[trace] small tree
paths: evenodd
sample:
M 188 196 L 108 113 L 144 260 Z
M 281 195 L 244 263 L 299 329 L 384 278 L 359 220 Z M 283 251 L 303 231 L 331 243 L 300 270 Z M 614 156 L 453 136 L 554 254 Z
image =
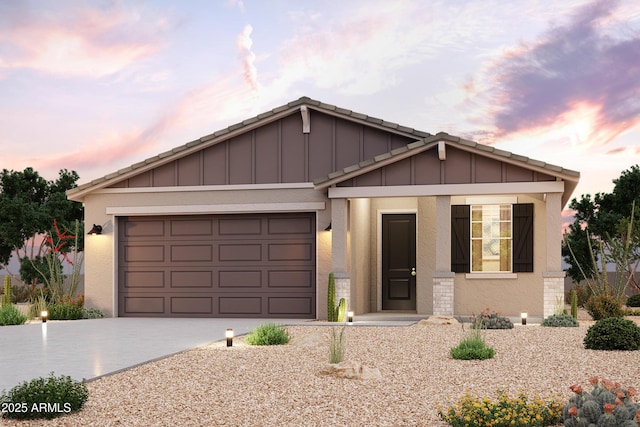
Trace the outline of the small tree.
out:
M 631 214 L 630 218 L 624 218 L 619 221 L 617 228 L 618 233 L 613 237 L 606 232 L 604 239 L 589 235 L 588 227 L 585 231 L 587 242 L 591 256 L 590 265 L 584 266 L 579 262 L 570 242 L 565 241 L 567 247 L 574 259 L 575 263 L 592 294 L 592 299 L 599 300 L 612 298 L 620 307 L 626 299 L 627 291 L 640 265 L 640 257 L 637 233 L 634 232 L 635 210 L 635 203 L 632 203 Z M 613 264 L 615 269 L 614 279 L 610 282 L 607 268 L 607 264 Z

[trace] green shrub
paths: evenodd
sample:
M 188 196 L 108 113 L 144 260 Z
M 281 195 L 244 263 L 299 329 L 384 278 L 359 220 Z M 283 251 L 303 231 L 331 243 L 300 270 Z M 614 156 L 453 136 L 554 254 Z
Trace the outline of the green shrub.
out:
M 1 407 L 5 410 L 3 416 L 8 418 L 25 419 L 45 418 L 49 419 L 81 409 L 88 398 L 88 391 L 85 384 L 73 380 L 68 376 L 54 377 L 53 371 L 48 378 L 41 377 L 27 382 L 26 381 L 0 396 Z
M 505 317 L 498 313 L 491 311 L 488 307 L 478 315 L 472 316 L 470 319 L 473 325 L 479 324 L 482 329 L 510 329 L 514 328 L 514 324 L 510 320 L 509 318 Z
M 486 345 L 481 329 L 479 328 L 479 324 L 474 324 L 474 326 L 461 340 L 457 346 L 450 349 L 450 354 L 454 359 L 461 360 L 483 360 L 493 358 L 495 352 L 493 348 Z
M 83 318 L 83 307 L 70 303 L 57 303 L 51 304 L 47 307 L 49 314 L 49 319 L 54 320 L 77 320 Z
M 85 319 L 93 319 L 104 318 L 105 314 L 99 309 L 94 307 L 88 307 L 90 308 L 83 307 L 82 311 L 83 313 L 82 318 Z
M 541 326 L 552 327 L 578 327 L 579 323 L 573 316 L 565 314 L 555 314 L 546 318 L 542 321 Z
M 623 317 L 622 305 L 621 302 L 617 300 L 611 295 L 593 295 L 587 302 L 585 308 L 594 320 L 598 320 L 610 317 Z
M 631 296 L 627 299 L 626 304 L 627 307 L 640 307 L 640 293 Z
M 259 326 L 252 330 L 247 336 L 245 341 L 251 345 L 280 345 L 287 344 L 290 339 L 289 333 L 285 327 L 277 325 L 273 323 L 267 323 Z
M 331 328 L 331 335 L 329 353 L 329 363 L 333 364 L 342 362 L 344 360 L 344 356 L 346 352 L 346 346 L 345 327 L 343 326 L 339 334 L 337 334 L 335 328 Z
M 640 327 L 630 320 L 618 317 L 611 317 L 596 321 L 596 323 L 589 328 L 583 341 L 585 348 L 595 350 L 640 350 Z
M 9 305 L 0 307 L 0 326 L 15 325 L 21 325 L 25 323 L 27 319 L 27 316 L 21 313 L 18 308 L 14 305 Z
M 603 378 L 593 377 L 589 379 L 594 388 L 591 392 L 587 392 L 579 385 L 572 385 L 570 388 L 575 394 L 562 409 L 562 421 L 564 426 L 571 427 L 595 425 L 600 426 L 637 426 L 633 420 L 636 416 L 636 412 L 640 410 L 640 404 L 631 401 L 636 392 L 633 387 L 624 388 L 619 384 Z
M 447 409 L 438 408 L 439 417 L 453 427 L 484 427 L 488 426 L 499 427 L 516 426 L 539 427 L 556 425 L 560 420 L 562 404 L 559 400 L 550 398 L 544 399 L 536 395 L 531 399 L 523 391 L 516 397 L 509 397 L 504 390 L 498 390 L 496 401 L 488 398 L 481 398 L 473 396 L 467 392 L 455 403 Z

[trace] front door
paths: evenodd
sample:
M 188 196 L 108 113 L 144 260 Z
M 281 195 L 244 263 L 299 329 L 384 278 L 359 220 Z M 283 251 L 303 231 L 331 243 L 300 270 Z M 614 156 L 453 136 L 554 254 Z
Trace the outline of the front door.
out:
M 382 214 L 382 310 L 416 310 L 416 222 L 415 214 Z

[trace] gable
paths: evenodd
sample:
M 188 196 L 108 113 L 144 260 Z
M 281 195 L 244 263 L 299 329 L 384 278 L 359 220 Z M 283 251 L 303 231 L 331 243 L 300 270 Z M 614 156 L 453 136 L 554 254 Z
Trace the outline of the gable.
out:
M 310 132 L 304 133 L 299 110 L 284 117 L 218 142 L 186 156 L 155 167 L 112 184 L 110 188 L 156 187 L 179 186 L 258 184 L 292 183 L 311 182 L 334 171 L 415 142 L 419 138 L 402 135 L 311 109 L 309 110 Z
M 446 147 L 446 160 L 440 160 L 437 145 L 432 148 L 401 160 L 391 163 L 350 179 L 337 183 L 337 187 L 384 186 L 419 185 L 458 184 L 556 181 L 552 175 L 484 156 L 451 146 Z

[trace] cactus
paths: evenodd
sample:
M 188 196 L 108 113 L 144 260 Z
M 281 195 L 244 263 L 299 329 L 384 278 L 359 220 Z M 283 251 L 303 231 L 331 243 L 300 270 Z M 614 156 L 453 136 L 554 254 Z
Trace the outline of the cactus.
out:
M 329 322 L 335 322 L 337 319 L 336 302 L 335 278 L 333 273 L 329 273 L 328 286 L 327 309 L 327 317 Z
M 615 410 L 614 408 L 613 414 L 619 424 L 627 420 L 631 419 L 631 416 L 629 412 L 625 407 L 624 405 L 616 405 Z
M 598 420 L 602 412 L 601 410 L 601 406 L 596 400 L 590 399 L 585 401 L 582 407 L 582 415 L 587 418 L 589 422 L 595 424 Z
M 575 319 L 577 320 L 578 308 L 578 304 L 577 291 L 574 289 L 572 289 L 571 292 L 570 300 L 571 304 L 571 316 Z
M 10 276 L 5 276 L 4 285 L 4 293 L 2 297 L 2 299 L 1 306 L 4 307 L 12 304 L 12 293 L 11 280 Z
M 345 298 L 341 298 L 335 312 L 337 317 L 336 320 L 338 322 L 342 322 L 345 320 L 346 310 L 346 302 Z
M 608 403 L 613 404 L 615 404 L 616 400 L 616 395 L 613 393 L 609 391 L 604 391 L 599 394 L 598 398 L 599 404 L 604 405 Z
M 600 417 L 597 424 L 597 427 L 616 427 L 616 417 L 611 414 L 604 414 L 600 416 Z

